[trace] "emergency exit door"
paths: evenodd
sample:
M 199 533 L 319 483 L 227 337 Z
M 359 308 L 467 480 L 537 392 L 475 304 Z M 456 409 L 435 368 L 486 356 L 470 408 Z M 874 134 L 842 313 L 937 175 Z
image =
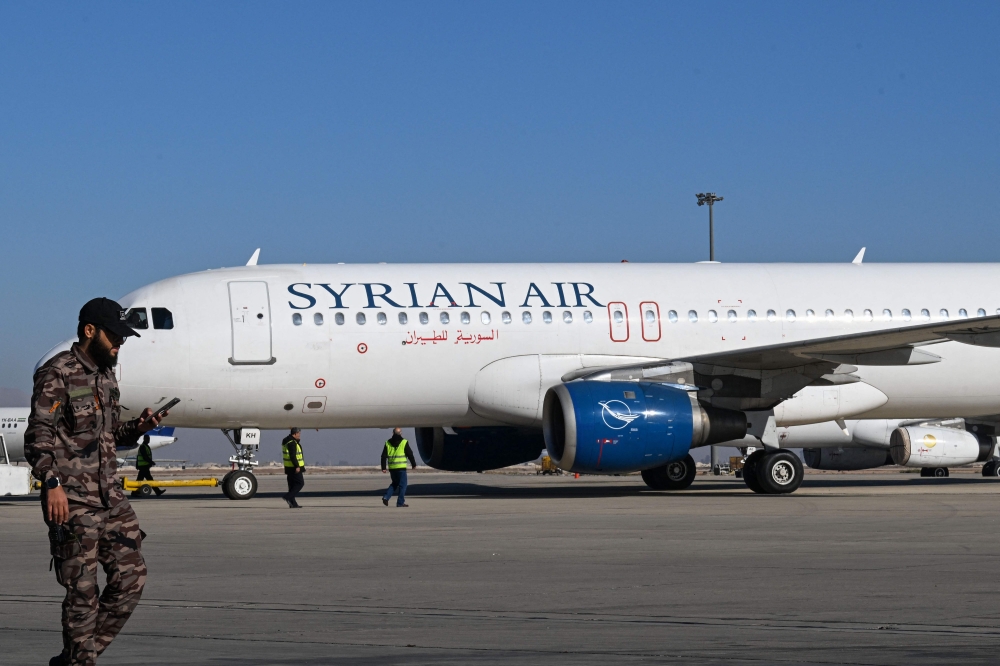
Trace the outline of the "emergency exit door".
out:
M 229 282 L 229 289 L 232 335 L 232 355 L 228 361 L 233 365 L 256 364 L 272 364 L 276 359 L 272 356 L 271 323 L 267 282 Z

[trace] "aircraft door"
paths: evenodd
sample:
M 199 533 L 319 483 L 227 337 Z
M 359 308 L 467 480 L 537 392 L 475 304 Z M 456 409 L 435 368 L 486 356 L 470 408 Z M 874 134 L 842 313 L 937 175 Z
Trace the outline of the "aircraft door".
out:
M 267 282 L 231 282 L 228 284 L 230 301 L 232 334 L 232 355 L 229 360 L 232 365 L 253 364 L 271 364 L 275 362 L 271 349 L 271 320 Z
M 610 333 L 611 340 L 617 342 L 626 342 L 629 338 L 629 325 L 627 307 L 623 302 L 611 302 L 608 306 Z
M 642 319 L 642 336 L 644 341 L 651 342 L 659 341 L 661 336 L 660 322 L 658 304 L 654 302 L 642 302 L 640 305 L 640 315 Z

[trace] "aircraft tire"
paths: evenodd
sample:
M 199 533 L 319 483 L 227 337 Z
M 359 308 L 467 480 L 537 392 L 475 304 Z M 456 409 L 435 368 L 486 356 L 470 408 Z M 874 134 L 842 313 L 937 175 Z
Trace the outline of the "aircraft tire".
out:
M 929 470 L 932 468 L 920 468 L 920 476 L 924 478 L 931 477 L 932 475 L 931 471 Z
M 231 500 L 248 500 L 255 496 L 258 488 L 258 483 L 256 477 L 251 473 L 244 471 L 235 471 L 228 477 L 228 481 L 225 487 L 229 489 L 227 495 Z
M 219 484 L 225 497 L 228 499 L 235 499 L 230 496 L 228 483 L 230 478 L 235 472 L 235 470 L 232 470 L 225 475 Z
M 765 450 L 759 450 L 752 453 L 745 460 L 742 472 L 743 479 L 747 486 L 755 493 L 761 494 L 766 492 L 760 485 L 757 479 L 757 465 L 760 460 L 765 454 Z
M 756 465 L 756 476 L 759 484 L 765 493 L 772 494 L 789 494 L 798 489 L 801 484 L 804 472 L 801 460 L 794 453 L 782 450 L 767 453 Z
M 998 472 L 1000 468 L 995 460 L 990 460 L 985 463 L 982 469 L 982 475 L 985 477 L 993 477 L 1000 476 Z
M 666 490 L 665 481 L 665 476 L 666 478 L 664 467 L 658 467 L 641 471 L 641 477 L 648 487 L 653 490 Z
M 693 482 L 696 476 L 696 465 L 690 453 L 681 460 L 670 463 L 663 468 L 663 473 L 667 486 L 667 490 L 683 490 L 688 488 Z
M 933 468 L 933 476 L 936 478 L 945 478 L 949 477 L 949 472 L 948 468 L 944 467 L 939 467 L 937 468 Z

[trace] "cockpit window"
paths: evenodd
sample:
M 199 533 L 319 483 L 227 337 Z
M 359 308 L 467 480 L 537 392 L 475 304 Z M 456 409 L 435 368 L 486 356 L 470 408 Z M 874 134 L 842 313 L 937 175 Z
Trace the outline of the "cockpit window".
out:
M 151 311 L 154 329 L 172 329 L 174 325 L 172 314 L 168 309 L 153 307 Z
M 126 318 L 126 322 L 131 328 L 144 330 L 148 329 L 148 321 L 146 308 L 133 308 L 128 311 Z

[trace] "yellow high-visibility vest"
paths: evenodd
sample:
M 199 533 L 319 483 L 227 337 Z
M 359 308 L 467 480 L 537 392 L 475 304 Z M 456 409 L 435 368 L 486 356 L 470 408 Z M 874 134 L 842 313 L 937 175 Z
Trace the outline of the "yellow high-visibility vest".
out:
M 283 464 L 286 469 L 290 468 L 294 469 L 296 467 L 304 468 L 304 460 L 302 454 L 302 448 L 299 442 L 290 437 L 288 437 L 282 441 Z M 295 459 L 293 460 L 290 454 L 289 445 L 292 441 L 296 444 Z
M 407 459 L 405 453 L 405 448 L 407 444 L 407 439 L 402 439 L 398 444 L 394 445 L 390 441 L 386 441 L 385 445 L 387 450 L 387 468 L 391 470 L 396 469 L 405 469 L 407 465 Z

